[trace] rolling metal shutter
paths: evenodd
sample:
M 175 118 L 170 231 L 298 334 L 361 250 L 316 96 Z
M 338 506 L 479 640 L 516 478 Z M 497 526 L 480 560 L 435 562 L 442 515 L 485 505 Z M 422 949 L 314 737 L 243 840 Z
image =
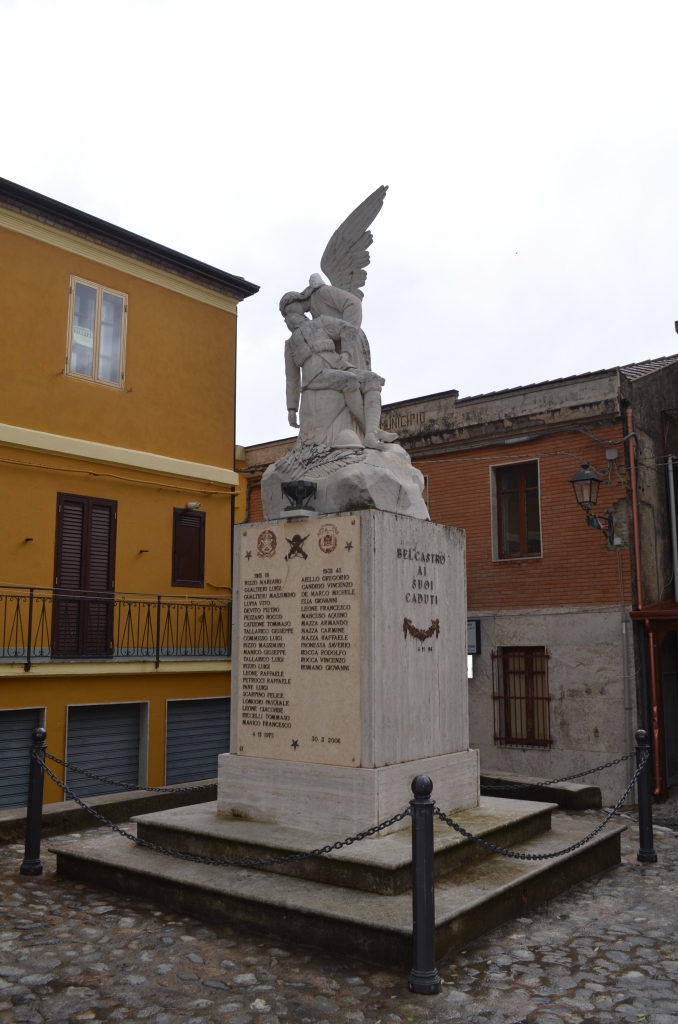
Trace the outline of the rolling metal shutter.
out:
M 210 779 L 217 777 L 218 755 L 230 751 L 230 698 L 167 701 L 166 785 Z
M 140 704 L 106 704 L 102 705 L 72 706 L 68 710 L 67 753 L 66 760 L 80 767 L 116 780 L 139 785 Z M 66 783 L 78 797 L 83 797 L 114 792 L 124 792 L 120 787 L 94 781 L 67 769 Z
M 32 744 L 31 732 L 40 725 L 41 709 L 0 710 L 0 809 L 26 806 L 27 800 L 29 769 L 29 750 Z

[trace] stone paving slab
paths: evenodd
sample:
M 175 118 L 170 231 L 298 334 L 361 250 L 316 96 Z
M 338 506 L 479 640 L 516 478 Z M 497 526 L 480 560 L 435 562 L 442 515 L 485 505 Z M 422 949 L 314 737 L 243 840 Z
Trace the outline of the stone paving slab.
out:
M 277 943 L 228 925 L 208 927 L 188 916 L 166 912 L 152 903 L 56 877 L 54 855 L 44 852 L 45 875 L 32 879 L 18 876 L 23 850 L 15 846 L 0 847 L 0 1019 L 8 1024 L 90 1024 L 136 1020 L 159 1024 L 428 1024 L 458 1021 L 462 1024 L 678 1024 L 678 838 L 669 830 L 656 831 L 657 865 L 641 865 L 636 862 L 637 829 L 632 825 L 622 836 L 622 865 L 579 885 L 538 910 L 501 927 L 438 963 L 445 982 L 441 995 L 417 998 L 407 992 L 405 975 L 357 961 L 348 949 L 338 957 L 290 942 Z M 601 814 L 588 812 L 571 816 L 594 827 Z

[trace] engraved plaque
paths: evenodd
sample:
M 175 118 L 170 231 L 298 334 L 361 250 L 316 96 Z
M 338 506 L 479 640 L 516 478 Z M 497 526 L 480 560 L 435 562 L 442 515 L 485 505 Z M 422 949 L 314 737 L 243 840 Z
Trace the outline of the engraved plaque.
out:
M 238 615 L 237 722 L 237 754 L 343 766 L 360 765 L 360 703 L 361 681 L 360 640 L 360 517 L 342 516 L 293 522 L 279 521 L 245 527 L 240 534 L 239 580 L 234 613 Z

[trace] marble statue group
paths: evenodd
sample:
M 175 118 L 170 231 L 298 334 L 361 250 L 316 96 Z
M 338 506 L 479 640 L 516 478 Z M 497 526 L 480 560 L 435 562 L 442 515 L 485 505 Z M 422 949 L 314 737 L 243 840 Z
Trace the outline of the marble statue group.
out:
M 330 280 L 329 286 L 319 274 L 312 274 L 308 286 L 303 292 L 287 292 L 280 301 L 280 311 L 292 335 L 284 345 L 289 425 L 299 427 L 302 440 L 331 445 L 341 441 L 380 450 L 398 436 L 380 430 L 382 377 L 372 371 L 369 344 L 362 327 L 362 290 L 367 275 L 364 268 L 369 262 L 368 247 L 373 240 L 369 227 L 381 209 L 387 188 L 382 186 L 364 201 L 334 233 L 323 254 L 320 267 Z
M 372 235 L 369 228 L 383 206 L 387 186 L 381 186 L 357 207 L 332 235 L 321 258 L 321 269 L 330 282 L 315 272 L 304 290 L 284 293 L 278 306 L 290 334 L 285 343 L 286 400 L 289 425 L 300 430 L 294 449 L 268 469 L 262 481 L 262 494 L 266 519 L 276 518 L 281 510 L 280 484 L 302 478 L 318 484 L 317 512 L 339 512 L 373 507 L 428 520 L 428 512 L 422 498 L 423 478 L 393 434 L 381 429 L 381 392 L 386 380 L 372 369 L 369 342 L 362 328 L 362 301 Z

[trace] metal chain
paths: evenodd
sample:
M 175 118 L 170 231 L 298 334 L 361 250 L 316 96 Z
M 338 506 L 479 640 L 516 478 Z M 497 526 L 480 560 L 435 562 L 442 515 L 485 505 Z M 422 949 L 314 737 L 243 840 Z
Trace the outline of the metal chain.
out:
M 410 815 L 410 808 L 381 823 L 342 841 L 306 852 L 266 859 L 234 861 L 200 857 L 167 849 L 133 835 L 107 819 L 75 795 L 69 787 L 55 776 L 53 772 L 40 760 L 44 772 L 76 803 L 89 814 L 119 834 L 137 845 L 180 860 L 214 866 L 237 867 L 264 867 L 293 862 L 330 853 L 374 835 Z
M 112 785 L 134 791 L 144 791 L 162 793 L 173 793 L 187 791 L 214 789 L 217 783 L 196 785 L 180 790 L 176 787 L 152 787 L 137 785 L 116 780 L 101 776 L 62 760 L 44 750 L 44 756 L 64 767 L 71 771 L 78 773 L 96 781 L 100 781 Z
M 591 841 L 608 823 L 617 813 L 635 784 L 649 757 L 649 751 L 646 752 L 627 788 L 615 806 L 598 826 L 588 835 L 566 849 L 551 853 L 541 854 L 522 853 L 498 847 L 472 834 L 435 807 L 433 813 L 442 821 L 466 838 L 494 853 L 516 859 L 535 861 L 554 859 L 570 853 Z
M 517 790 L 535 788 L 542 786 L 549 786 L 583 777 L 617 765 L 635 756 L 635 751 L 594 768 L 583 771 L 569 776 L 547 781 L 541 781 L 533 783 L 498 785 L 490 783 L 482 783 L 481 789 L 502 790 Z

